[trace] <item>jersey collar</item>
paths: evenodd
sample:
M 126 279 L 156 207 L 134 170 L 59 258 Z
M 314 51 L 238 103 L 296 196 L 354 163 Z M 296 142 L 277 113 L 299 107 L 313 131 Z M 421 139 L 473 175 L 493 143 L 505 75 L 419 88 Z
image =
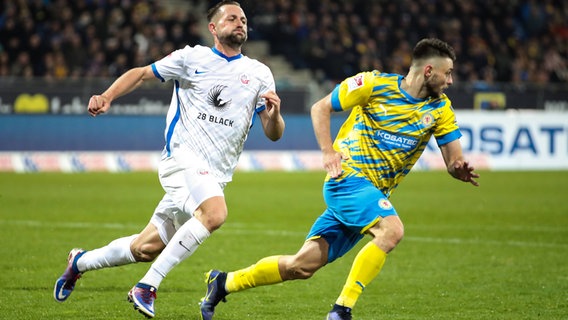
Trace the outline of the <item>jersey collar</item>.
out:
M 230 57 L 227 56 L 219 51 L 214 47 L 211 48 L 214 53 L 223 58 L 229 62 L 233 61 L 234 60 L 238 59 L 242 57 L 242 54 L 240 53 L 234 56 Z
M 418 103 L 423 102 L 429 100 L 429 97 L 423 98 L 425 99 L 417 98 L 416 98 L 410 95 L 406 90 L 402 89 L 401 84 L 401 83 L 404 78 L 404 76 L 400 75 L 398 75 L 398 87 L 401 93 L 409 100 L 413 103 Z

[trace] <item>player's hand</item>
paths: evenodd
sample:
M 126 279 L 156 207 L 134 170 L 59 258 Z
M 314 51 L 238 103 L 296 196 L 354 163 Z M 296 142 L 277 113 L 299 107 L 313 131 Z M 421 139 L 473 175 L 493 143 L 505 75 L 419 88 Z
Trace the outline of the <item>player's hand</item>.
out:
M 88 111 L 90 115 L 94 117 L 100 114 L 102 114 L 106 112 L 110 107 L 110 101 L 106 96 L 102 95 L 93 95 L 90 99 L 88 105 Z
M 451 165 L 449 169 L 449 173 L 455 178 L 462 181 L 470 183 L 475 186 L 479 186 L 479 183 L 475 179 L 480 177 L 480 175 L 474 172 L 474 167 L 470 165 L 467 161 L 457 160 Z
M 269 91 L 264 94 L 260 96 L 265 99 L 266 105 L 267 110 L 271 115 L 280 113 L 280 107 L 281 101 L 278 95 L 273 91 Z
M 327 152 L 323 152 L 323 165 L 328 174 L 331 178 L 335 178 L 339 177 L 342 173 L 342 168 L 341 164 L 342 160 L 346 160 L 350 158 L 349 157 L 339 152 L 334 150 Z

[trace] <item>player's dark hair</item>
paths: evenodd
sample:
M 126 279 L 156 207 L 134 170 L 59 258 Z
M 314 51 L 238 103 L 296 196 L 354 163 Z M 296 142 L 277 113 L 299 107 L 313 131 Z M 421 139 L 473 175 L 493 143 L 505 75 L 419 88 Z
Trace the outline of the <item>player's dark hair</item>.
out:
M 413 53 L 413 60 L 420 60 L 429 58 L 434 57 L 445 57 L 449 58 L 453 61 L 455 61 L 456 57 L 454 49 L 447 43 L 439 39 L 433 38 L 427 38 L 419 41 L 414 48 Z
M 240 6 L 239 2 L 230 0 L 225 0 L 221 1 L 214 6 L 208 10 L 207 17 L 208 22 L 211 22 L 213 17 L 216 15 L 220 8 L 226 5 L 235 5 L 240 7 Z

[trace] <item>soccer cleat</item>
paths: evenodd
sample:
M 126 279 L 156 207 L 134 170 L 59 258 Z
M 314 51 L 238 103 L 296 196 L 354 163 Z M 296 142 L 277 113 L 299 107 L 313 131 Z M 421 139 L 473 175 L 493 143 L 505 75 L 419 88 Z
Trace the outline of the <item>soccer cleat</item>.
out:
M 129 291 L 127 300 L 132 303 L 135 310 L 137 310 L 147 318 L 153 318 L 155 315 L 153 303 L 156 298 L 156 293 L 157 289 L 155 287 L 142 283 L 138 283 Z
M 201 320 L 211 320 L 214 314 L 214 310 L 217 304 L 221 301 L 226 302 L 225 298 L 228 294 L 225 288 L 227 273 L 216 270 L 212 270 L 205 274 L 206 276 L 205 281 L 207 285 L 207 291 L 205 297 L 201 301 L 200 305 L 201 315 Z
M 67 267 L 65 271 L 56 282 L 54 288 L 54 297 L 56 301 L 60 302 L 64 302 L 70 295 L 74 289 L 77 280 L 81 277 L 82 273 L 77 269 L 77 261 L 86 251 L 82 249 L 74 248 L 69 252 L 68 259 L 68 263 Z
M 335 304 L 333 308 L 328 314 L 326 318 L 326 320 L 352 320 L 351 308 L 344 307 L 339 305 Z

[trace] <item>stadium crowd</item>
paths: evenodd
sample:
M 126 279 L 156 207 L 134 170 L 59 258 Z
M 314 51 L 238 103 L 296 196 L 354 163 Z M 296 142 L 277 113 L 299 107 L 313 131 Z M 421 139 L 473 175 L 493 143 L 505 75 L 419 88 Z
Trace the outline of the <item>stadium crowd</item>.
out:
M 200 13 L 168 10 L 159 1 L 91 0 L 20 0 L 2 3 L 0 18 L 0 76 L 41 77 L 51 78 L 104 77 L 117 77 L 133 66 L 141 66 L 155 61 L 174 50 L 187 44 L 194 45 L 203 42 L 198 27 Z
M 412 47 L 420 38 L 434 36 L 448 42 L 454 47 L 459 58 L 454 75 L 457 80 L 476 82 L 553 83 L 568 83 L 568 4 L 562 0 L 478 0 L 474 1 L 410 0 L 391 1 L 387 0 L 266 0 L 262 1 L 242 0 L 242 6 L 248 14 L 251 40 L 265 40 L 270 43 L 271 53 L 284 55 L 295 68 L 308 68 L 319 72 L 321 80 L 337 81 L 362 70 L 376 69 L 387 72 L 404 73 L 409 67 Z M 132 67 L 153 62 L 175 49 L 204 42 L 198 25 L 205 22 L 204 13 L 179 10 L 166 10 L 162 2 L 146 0 L 18 0 L 0 4 L 0 76 L 42 77 L 51 78 L 84 77 L 115 77 Z
M 434 36 L 448 42 L 456 49 L 458 60 L 455 76 L 459 79 L 470 81 L 483 80 L 505 82 L 568 82 L 568 3 L 561 0 L 493 0 L 459 1 L 425 0 L 376 1 L 358 0 L 347 1 L 333 0 L 266 0 L 245 9 L 255 14 L 250 19 L 263 38 L 271 42 L 274 53 L 283 54 L 297 66 L 325 70 L 326 76 L 334 80 L 342 79 L 359 71 L 375 69 L 402 74 L 408 69 L 413 45 L 421 38 Z

